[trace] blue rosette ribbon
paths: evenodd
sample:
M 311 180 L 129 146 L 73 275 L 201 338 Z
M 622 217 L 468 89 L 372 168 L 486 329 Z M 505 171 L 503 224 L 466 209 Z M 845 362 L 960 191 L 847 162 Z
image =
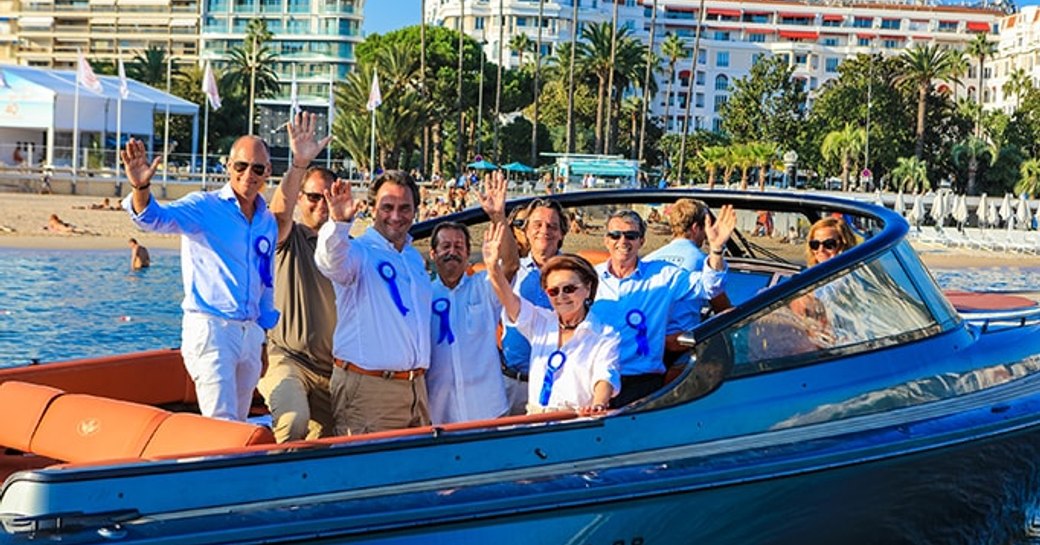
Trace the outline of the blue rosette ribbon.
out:
M 639 309 L 632 309 L 626 316 L 626 321 L 628 326 L 636 330 L 637 351 L 637 355 L 648 355 L 650 351 L 647 334 L 646 319 L 645 315 Z
M 269 288 L 273 288 L 272 262 L 273 246 L 267 237 L 261 236 L 255 240 L 254 248 L 259 257 L 259 274 L 262 282 L 265 287 Z
M 556 373 L 566 363 L 566 354 L 559 350 L 550 353 L 539 399 L 540 405 L 544 407 L 548 406 Z
M 379 262 L 377 269 L 379 274 L 386 283 L 393 301 L 402 316 L 406 316 L 409 310 L 404 304 L 398 287 L 396 282 L 397 272 L 393 265 L 387 261 Z
M 445 341 L 449 344 L 455 343 L 455 337 L 452 331 L 449 318 L 450 302 L 447 298 L 437 298 L 432 303 L 432 309 L 433 313 L 439 316 L 439 336 L 437 342 L 438 345 Z

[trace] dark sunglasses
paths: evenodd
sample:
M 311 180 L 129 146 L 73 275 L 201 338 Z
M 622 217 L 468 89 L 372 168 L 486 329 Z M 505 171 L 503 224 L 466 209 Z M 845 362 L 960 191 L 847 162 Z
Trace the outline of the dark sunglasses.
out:
M 311 192 L 303 192 L 302 194 L 312 203 L 318 203 L 325 199 L 323 193 Z
M 839 241 L 833 238 L 829 238 L 822 240 L 810 240 L 808 244 L 811 250 L 815 251 L 820 249 L 821 245 L 824 249 L 829 250 L 834 250 L 839 246 Z
M 556 286 L 548 288 L 544 291 L 551 297 L 557 297 L 561 292 L 568 295 L 575 293 L 581 286 L 573 284 L 570 284 L 562 286 Z
M 641 235 L 639 231 L 616 231 L 608 231 L 606 234 L 607 237 L 613 240 L 619 240 L 622 236 L 627 240 L 632 241 L 640 239 Z
M 248 167 L 255 176 L 265 176 L 267 169 L 267 165 L 255 163 L 250 163 L 243 161 L 237 161 L 232 163 L 232 168 L 238 173 L 244 172 Z

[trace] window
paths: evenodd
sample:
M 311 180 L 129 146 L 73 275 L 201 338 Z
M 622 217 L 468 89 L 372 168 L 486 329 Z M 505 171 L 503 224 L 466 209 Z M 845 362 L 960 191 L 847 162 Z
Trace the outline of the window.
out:
M 695 93 L 695 99 L 694 106 L 700 108 L 704 108 L 705 104 L 705 94 L 701 92 Z
M 728 77 L 723 74 L 719 74 L 715 80 L 715 90 L 721 91 L 725 91 L 729 89 L 729 84 Z
M 836 37 L 826 37 L 821 40 L 821 44 L 824 46 L 828 46 L 832 47 L 839 46 L 839 39 Z
M 794 59 L 794 64 L 798 66 L 806 65 L 808 62 L 808 54 L 804 53 L 796 53 Z
M 485 28 L 485 18 L 483 17 L 479 17 L 475 18 L 475 29 L 477 30 L 481 30 Z
M 881 29 L 898 30 L 901 26 L 901 19 L 885 19 L 883 18 L 881 22 Z
M 722 120 L 719 118 L 713 118 L 712 123 L 712 131 L 716 133 L 722 133 Z
M 728 102 L 728 95 L 716 95 L 714 98 L 713 110 L 715 113 L 719 113 L 724 105 Z
M 527 21 L 526 17 L 516 17 L 515 20 L 515 25 L 521 27 L 527 26 Z
M 886 39 L 882 41 L 882 47 L 888 49 L 893 49 L 900 48 L 901 46 L 900 40 L 896 39 Z
M 263 12 L 268 13 L 279 13 L 283 11 L 282 2 L 281 0 L 262 0 L 261 4 L 261 8 Z M 268 21 L 269 28 L 273 21 Z
M 703 48 L 699 48 L 698 51 L 698 64 L 706 64 L 707 51 Z
M 865 17 L 855 17 L 853 23 L 853 27 L 858 28 L 871 28 L 873 25 L 873 18 Z
M 718 67 L 729 67 L 729 51 L 718 51 L 716 54 L 716 60 L 715 65 Z
M 861 47 L 870 47 L 871 45 L 871 39 L 869 38 L 858 38 L 857 45 Z
M 840 63 L 840 58 L 833 57 L 829 57 L 825 59 L 825 72 L 834 73 L 838 71 L 838 67 Z
M 752 33 L 748 35 L 748 41 L 754 43 L 760 43 L 765 42 L 766 35 L 758 33 Z
M 802 294 L 793 296 L 785 304 L 762 313 L 756 317 L 706 340 L 698 347 L 698 356 L 709 350 L 714 354 L 726 349 L 732 356 L 734 365 L 731 376 L 748 375 L 818 361 L 820 353 L 840 351 L 844 354 L 859 352 L 897 344 L 921 337 L 937 325 L 917 288 L 893 253 L 889 253 Z
M 938 31 L 947 32 L 957 32 L 958 22 L 956 21 L 939 21 L 937 28 Z
M 703 71 L 696 71 L 696 85 L 700 86 L 704 86 L 706 81 L 706 73 Z
M 288 0 L 288 11 L 291 13 L 304 13 L 309 12 L 310 8 L 310 0 Z
M 714 40 L 719 41 L 730 41 L 730 33 L 727 31 L 715 31 L 713 37 Z

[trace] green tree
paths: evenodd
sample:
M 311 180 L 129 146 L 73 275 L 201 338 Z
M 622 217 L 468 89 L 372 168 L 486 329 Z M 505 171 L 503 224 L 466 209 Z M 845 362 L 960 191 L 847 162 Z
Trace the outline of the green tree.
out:
M 922 192 L 929 186 L 927 164 L 916 157 L 902 157 L 897 160 L 897 166 L 892 170 L 891 175 L 898 189 L 902 191 L 908 191 L 913 193 Z
M 1025 193 L 1031 196 L 1040 195 L 1040 160 L 1034 158 L 1022 162 L 1020 169 L 1020 174 L 1021 178 L 1015 187 L 1015 193 Z
M 748 76 L 735 80 L 729 100 L 723 105 L 720 112 L 723 129 L 737 142 L 763 141 L 786 142 L 795 142 L 799 140 L 803 122 L 806 93 L 801 84 L 792 78 L 792 69 L 782 57 L 774 56 L 759 60 L 752 67 Z
M 778 166 L 778 162 L 780 150 L 778 145 L 773 142 L 763 142 L 753 142 L 748 145 L 748 149 L 758 171 L 758 178 L 760 191 L 764 191 L 767 184 L 767 177 L 770 170 Z
M 1015 101 L 1016 107 L 1020 105 L 1023 98 L 1029 91 L 1033 89 L 1033 83 L 1031 77 L 1024 68 L 1018 68 L 1009 74 L 1008 79 L 1005 83 L 1002 89 L 1006 97 L 1014 97 Z
M 917 102 L 917 113 L 915 157 L 921 160 L 924 150 L 926 122 L 926 111 L 929 95 L 933 88 L 933 81 L 951 78 L 955 68 L 955 55 L 945 46 L 934 43 L 928 44 L 917 43 L 914 47 L 903 52 L 898 58 L 900 62 L 895 82 L 916 89 L 918 97 Z
M 969 136 L 963 141 L 955 144 L 951 150 L 951 157 L 955 165 L 967 168 L 967 178 L 966 193 L 974 196 L 977 192 L 977 186 L 976 182 L 980 159 L 988 155 L 990 159 L 990 164 L 994 163 L 999 155 L 999 150 L 990 142 L 974 136 Z
M 160 46 L 152 45 L 147 48 L 136 53 L 131 61 L 126 67 L 128 77 L 154 87 L 162 89 L 166 89 L 167 59 L 166 50 Z
M 821 152 L 825 159 L 838 161 L 841 167 L 842 191 L 849 191 L 849 183 L 850 167 L 855 157 L 862 152 L 866 139 L 866 131 L 847 122 L 843 129 L 831 132 L 826 135 L 821 146 Z
M 721 146 L 710 146 L 702 149 L 697 156 L 701 164 L 708 174 L 708 189 L 713 191 L 716 181 L 717 171 L 725 162 L 727 153 L 726 148 Z
M 535 47 L 535 43 L 527 34 L 521 33 L 517 33 L 508 41 L 508 48 L 519 56 L 519 65 L 525 65 L 525 55 L 534 51 Z
M 598 83 L 597 92 L 597 113 L 594 127 L 595 141 L 595 149 L 598 154 L 603 148 L 605 134 L 604 127 L 605 108 L 609 106 L 609 92 L 607 88 L 610 74 L 614 67 L 611 62 L 611 42 L 612 28 L 609 22 L 598 24 L 587 24 L 582 31 L 583 41 L 579 43 L 579 53 L 582 58 L 582 66 L 588 72 L 594 75 Z M 620 37 L 627 34 L 627 29 L 621 28 L 618 33 Z
M 975 119 L 976 126 L 975 137 L 981 137 L 981 117 L 983 109 L 984 87 L 984 82 L 983 78 L 985 59 L 995 56 L 997 49 L 997 44 L 988 40 L 988 33 L 980 33 L 975 35 L 974 39 L 969 43 L 966 49 L 966 53 L 977 60 L 978 65 L 977 76 L 977 84 L 975 96 L 978 104 L 977 116 Z
M 666 128 L 670 120 L 670 109 L 672 98 L 672 91 L 673 85 L 676 75 L 676 69 L 678 60 L 684 57 L 685 53 L 682 39 L 672 33 L 666 35 L 661 47 L 661 51 L 667 61 L 668 69 L 668 83 L 666 89 L 665 102 L 664 121 Z

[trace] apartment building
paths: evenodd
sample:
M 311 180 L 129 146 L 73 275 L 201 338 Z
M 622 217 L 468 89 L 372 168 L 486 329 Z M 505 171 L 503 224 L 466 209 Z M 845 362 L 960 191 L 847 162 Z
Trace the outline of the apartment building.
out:
M 862 53 L 897 54 L 917 42 L 932 42 L 962 48 L 978 33 L 994 33 L 1005 13 L 998 9 L 897 1 L 859 2 L 803 2 L 780 0 L 706 0 L 703 19 L 698 16 L 699 0 L 621 0 L 618 7 L 618 26 L 631 28 L 633 34 L 648 43 L 651 21 L 655 24 L 655 47 L 660 55 L 660 44 L 668 33 L 677 35 L 686 43 L 686 56 L 678 62 L 666 128 L 679 131 L 685 119 L 685 101 L 692 92 L 691 122 L 693 127 L 719 130 L 721 121 L 718 112 L 729 96 L 733 80 L 746 76 L 754 62 L 763 55 L 781 55 L 794 68 L 794 77 L 803 81 L 812 101 L 815 91 L 827 81 L 838 76 L 837 68 L 843 59 Z M 456 29 L 461 13 L 463 30 L 473 38 L 486 41 L 485 52 L 494 63 L 498 60 L 498 23 L 504 22 L 502 42 L 508 43 L 516 33 L 525 33 L 534 38 L 537 32 L 539 0 L 427 0 L 426 21 Z M 574 0 L 545 1 L 543 7 L 543 54 L 550 55 L 555 44 L 569 42 L 572 31 L 570 23 Z M 612 20 L 613 3 L 609 0 L 579 0 L 579 24 Z M 659 92 L 651 104 L 653 114 L 663 115 L 667 74 L 657 75 Z M 700 50 L 695 64 L 692 51 L 699 20 L 701 24 Z M 506 49 L 505 66 L 516 66 L 520 58 Z M 974 87 L 966 86 L 953 92 L 974 93 Z
M 997 45 L 997 54 L 992 58 L 985 61 L 983 74 L 985 83 L 983 91 L 984 106 L 1010 113 L 1015 110 L 1021 97 L 1016 91 L 1014 83 L 1008 85 L 1012 80 L 1024 78 L 1035 87 L 1040 87 L 1040 6 L 1024 6 L 1020 12 L 1007 17 L 1000 21 Z

